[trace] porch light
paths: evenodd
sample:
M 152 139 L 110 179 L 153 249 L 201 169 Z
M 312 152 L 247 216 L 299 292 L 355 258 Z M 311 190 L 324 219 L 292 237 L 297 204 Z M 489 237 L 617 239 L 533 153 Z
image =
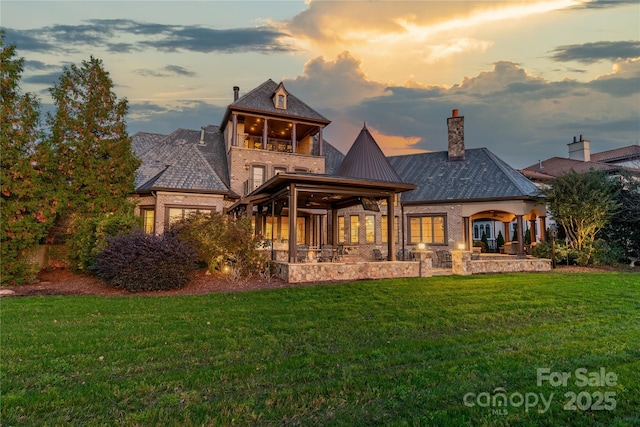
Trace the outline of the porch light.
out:
M 419 243 L 418 244 L 417 246 L 419 250 L 425 250 L 426 248 L 426 247 L 425 243 L 421 243 L 423 242 Z
M 460 250 L 464 250 L 466 247 L 465 243 L 459 243 L 458 245 L 458 249 Z

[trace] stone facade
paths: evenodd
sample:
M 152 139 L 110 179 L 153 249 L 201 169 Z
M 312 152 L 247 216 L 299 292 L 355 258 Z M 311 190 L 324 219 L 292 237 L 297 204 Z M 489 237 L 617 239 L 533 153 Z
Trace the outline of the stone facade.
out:
M 384 262 L 322 263 L 292 263 L 276 262 L 276 276 L 289 283 L 312 283 L 330 281 L 347 281 L 351 280 L 399 278 L 419 277 L 420 273 L 420 263 L 415 261 L 405 262 Z
M 470 266 L 471 274 L 500 273 L 529 272 L 542 272 L 551 271 L 551 259 L 533 258 L 527 258 L 521 259 L 513 257 L 506 259 L 474 260 L 469 262 Z

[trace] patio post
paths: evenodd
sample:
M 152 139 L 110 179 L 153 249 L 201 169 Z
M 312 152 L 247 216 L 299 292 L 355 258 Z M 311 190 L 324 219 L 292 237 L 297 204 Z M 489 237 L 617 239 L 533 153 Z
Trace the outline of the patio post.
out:
M 295 263 L 297 260 L 297 226 L 296 228 L 297 221 L 297 191 L 295 183 L 290 183 L 289 186 L 289 242 L 289 263 Z
M 524 258 L 524 244 L 523 221 L 523 215 L 518 215 L 516 216 L 517 226 L 518 246 L 517 251 L 517 257 L 520 258 Z
M 546 241 L 546 218 L 545 216 L 541 216 L 539 217 L 540 223 L 540 241 L 542 242 Z
M 395 193 L 387 197 L 387 235 L 388 255 L 387 257 L 388 261 L 395 261 L 395 249 L 394 228 L 394 221 L 395 217 L 394 212 L 394 207 Z

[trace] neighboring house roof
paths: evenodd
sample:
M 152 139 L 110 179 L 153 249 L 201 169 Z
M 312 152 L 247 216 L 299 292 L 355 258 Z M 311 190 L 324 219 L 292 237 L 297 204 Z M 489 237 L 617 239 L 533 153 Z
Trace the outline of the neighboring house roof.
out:
M 375 181 L 403 182 L 403 180 L 386 157 L 373 137 L 364 124 L 364 126 L 337 170 L 334 174 L 340 176 L 374 180 Z
M 287 92 L 287 106 L 286 110 L 276 108 L 273 102 L 272 97 L 279 85 L 270 79 L 241 97 L 228 106 L 220 126 L 223 131 L 228 122 L 231 111 L 241 111 L 267 113 L 272 113 L 273 115 L 304 119 L 326 124 L 330 123 L 330 121 L 293 95 Z
M 531 179 L 536 179 L 540 180 L 551 179 L 564 175 L 572 170 L 578 173 L 585 173 L 591 170 L 597 170 L 612 173 L 619 171 L 620 167 L 604 163 L 600 163 L 592 161 L 587 162 L 573 159 L 557 157 L 553 157 L 537 163 L 521 170 L 521 173 Z
M 402 197 L 402 203 L 423 202 L 440 202 L 486 200 L 498 200 L 536 197 L 537 187 L 529 180 L 485 148 L 465 149 L 465 160 L 449 161 L 447 151 L 423 153 L 389 157 L 389 161 L 405 182 L 410 182 L 419 186 L 415 190 L 406 192 Z
M 142 163 L 138 169 L 135 181 L 135 191 L 140 192 L 155 190 L 169 190 L 192 191 L 207 193 L 229 193 L 228 187 L 218 175 L 206 157 L 212 159 L 216 156 L 210 154 L 204 155 L 201 149 L 207 146 L 199 147 L 201 132 L 183 129 L 178 129 L 171 134 L 161 139 L 157 134 L 153 137 L 143 133 L 135 134 L 132 138 L 132 147 Z M 205 142 L 213 143 L 215 133 L 205 131 Z
M 630 146 L 624 147 L 591 154 L 589 159 L 593 162 L 612 163 L 618 161 L 622 161 L 635 158 L 640 158 L 640 145 L 632 145 Z

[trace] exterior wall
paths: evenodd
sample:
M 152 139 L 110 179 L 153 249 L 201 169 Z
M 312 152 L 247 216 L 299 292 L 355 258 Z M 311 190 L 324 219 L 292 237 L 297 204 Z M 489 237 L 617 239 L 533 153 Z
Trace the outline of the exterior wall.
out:
M 538 272 L 551 271 L 551 259 L 534 258 L 516 259 L 512 258 L 509 259 L 473 260 L 469 261 L 471 274 L 500 273 L 527 272 Z
M 325 170 L 325 161 L 324 157 L 316 156 L 309 156 L 292 153 L 285 153 L 254 149 L 247 149 L 239 147 L 231 147 L 229 154 L 230 186 L 232 191 L 236 192 L 237 194 L 244 195 L 244 183 L 251 178 L 251 165 L 260 165 L 265 166 L 266 170 L 265 181 L 269 179 L 275 175 L 274 167 L 286 167 L 289 172 L 293 172 L 295 167 L 306 168 L 312 173 L 324 174 Z
M 404 225 L 405 247 L 411 250 L 417 249 L 417 245 L 409 245 L 408 226 L 407 215 L 425 214 L 442 215 L 446 215 L 446 233 L 445 237 L 446 241 L 444 245 L 426 244 L 427 248 L 433 250 L 454 250 L 458 248 L 458 245 L 464 242 L 462 208 L 462 204 L 456 204 L 452 205 L 411 205 L 403 207 L 405 216 Z
M 140 217 L 142 208 L 155 208 L 155 220 L 154 229 L 156 234 L 162 234 L 165 230 L 167 208 L 172 207 L 183 208 L 187 209 L 192 208 L 197 208 L 211 210 L 221 213 L 224 212 L 229 203 L 225 201 L 223 195 L 200 194 L 193 193 L 164 192 L 158 191 L 155 196 L 151 195 L 140 197 L 134 200 L 137 204 L 134 213 Z
M 338 280 L 341 281 L 371 279 L 377 279 L 411 277 L 419 277 L 420 273 L 420 262 L 366 262 L 344 263 L 304 263 L 298 264 L 277 262 L 276 267 L 276 276 L 289 283 L 302 283 L 330 281 Z

